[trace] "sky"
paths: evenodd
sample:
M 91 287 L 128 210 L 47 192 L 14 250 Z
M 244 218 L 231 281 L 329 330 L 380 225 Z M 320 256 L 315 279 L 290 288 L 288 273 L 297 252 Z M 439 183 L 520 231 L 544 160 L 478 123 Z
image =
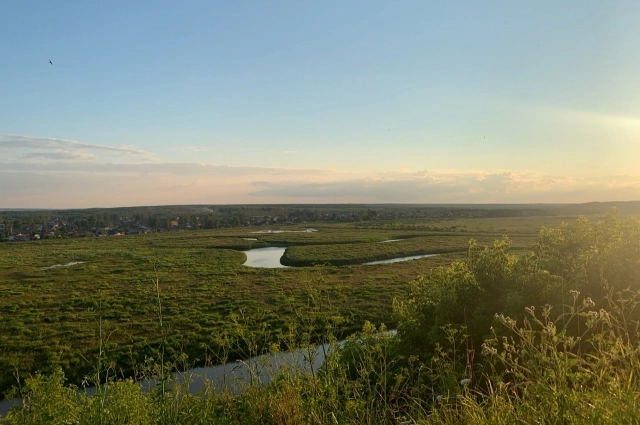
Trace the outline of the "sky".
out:
M 99 1 L 25 1 L 4 3 L 0 15 L 0 208 L 68 208 L 184 204 L 340 203 L 550 203 L 640 200 L 640 31 L 637 24 L 639 1 L 464 1 L 376 1 Z

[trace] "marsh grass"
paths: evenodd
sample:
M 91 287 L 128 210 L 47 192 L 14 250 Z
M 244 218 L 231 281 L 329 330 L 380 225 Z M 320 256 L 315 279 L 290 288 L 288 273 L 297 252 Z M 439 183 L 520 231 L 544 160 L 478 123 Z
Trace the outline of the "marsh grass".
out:
M 22 398 L 23 406 L 12 410 L 1 422 L 9 424 L 154 424 L 462 424 L 632 424 L 640 410 L 640 352 L 638 333 L 638 222 L 619 223 L 613 213 L 606 224 L 591 226 L 582 218 L 576 225 L 539 233 L 537 255 L 512 256 L 507 238 L 481 250 L 471 243 L 467 258 L 414 283 L 401 316 L 397 336 L 367 322 L 361 331 L 338 343 L 339 336 L 355 319 L 342 314 L 352 302 L 351 293 L 334 281 L 343 271 L 333 266 L 297 271 L 298 292 L 284 291 L 282 283 L 293 277 L 285 270 L 264 272 L 249 286 L 233 280 L 245 292 L 280 283 L 269 299 L 282 310 L 261 309 L 255 304 L 238 305 L 223 296 L 215 305 L 225 305 L 228 320 L 222 325 L 204 316 L 200 328 L 211 336 L 198 346 L 207 364 L 232 361 L 231 369 L 246 370 L 247 378 L 234 383 L 207 381 L 197 395 L 188 391 L 195 375 L 179 372 L 194 365 L 193 344 L 183 346 L 176 334 L 190 329 L 167 317 L 180 317 L 179 291 L 153 273 L 141 272 L 142 283 L 129 289 L 131 295 L 153 293 L 144 306 L 154 336 L 135 340 L 129 349 L 136 369 L 132 379 L 119 366 L 121 359 L 112 355 L 112 313 L 121 307 L 105 294 L 86 301 L 97 350 L 84 360 L 92 366 L 84 381 L 95 386 L 94 394 L 69 384 L 61 367 L 27 376 L 14 366 L 15 396 Z M 492 301 L 503 298 L 508 309 L 483 309 L 476 318 L 493 317 L 492 329 L 467 324 L 466 306 L 477 301 L 482 295 L 487 306 L 500 306 Z M 358 303 L 375 306 L 375 272 L 363 280 Z M 185 285 L 203 285 L 191 259 L 179 259 Z M 295 350 L 300 360 L 282 368 L 274 367 L 268 359 Z M 556 305 L 513 307 L 531 299 L 539 304 L 538 294 L 551 294 Z M 316 344 L 326 344 L 326 359 L 320 368 L 316 362 Z M 424 300 L 435 303 L 424 311 L 418 308 Z M 542 292 L 526 292 L 538 288 L 534 283 L 543 283 Z M 229 267 L 229 278 L 237 277 L 238 271 Z M 416 343 L 419 335 L 424 340 L 434 337 L 426 344 Z M 210 289 L 216 290 L 225 285 L 216 282 Z M 465 319 L 436 321 L 429 317 L 442 318 Z M 571 287 L 590 292 L 582 295 Z
M 446 327 L 447 343 L 439 347 L 427 363 L 395 354 L 398 337 L 370 324 L 339 345 L 334 339 L 323 367 L 311 374 L 307 368 L 284 368 L 272 371 L 268 385 L 256 378 L 235 394 L 209 384 L 197 395 L 188 392 L 189 379 L 179 379 L 172 373 L 161 390 L 160 383 L 149 391 L 131 379 L 112 379 L 91 397 L 66 384 L 61 370 L 47 376 L 38 374 L 27 379 L 21 391 L 24 406 L 13 410 L 2 421 L 7 424 L 154 424 L 411 424 L 636 424 L 640 398 L 640 362 L 637 325 L 624 320 L 636 306 L 639 294 L 627 291 L 605 309 L 595 307 L 589 299 L 576 298 L 565 314 L 555 317 L 548 306 L 538 311 L 527 307 L 526 318 L 519 322 L 501 315 L 495 316 L 501 331 L 483 345 L 483 361 L 469 364 L 465 330 Z M 572 334 L 570 323 L 579 321 L 585 326 L 580 334 Z M 249 367 L 256 376 L 263 374 L 257 361 Z M 150 368 L 150 375 L 159 377 L 157 369 Z M 254 343 L 245 341 L 243 345 L 250 347 Z M 272 345 L 272 354 L 280 349 Z
M 307 284 L 323 274 L 315 290 L 325 299 L 331 298 L 332 306 L 344 319 L 338 334 L 342 336 L 359 329 L 365 321 L 392 323 L 390 306 L 394 297 L 404 297 L 408 287 L 407 282 L 434 266 L 451 262 L 455 255 L 419 260 L 408 264 L 362 267 L 322 267 L 294 268 L 278 271 L 243 267 L 244 253 L 230 249 L 266 243 L 241 240 L 252 230 L 178 232 L 104 238 L 65 239 L 28 243 L 0 244 L 0 318 L 0 395 L 14 384 L 13 372 L 17 366 L 22 377 L 37 370 L 48 374 L 61 367 L 70 381 L 79 386 L 92 367 L 86 359 L 93 359 L 100 350 L 96 336 L 96 311 L 101 307 L 103 322 L 116 330 L 103 348 L 109 359 L 115 361 L 117 374 L 122 370 L 131 377 L 144 363 L 146 357 L 158 357 L 154 350 L 166 339 L 165 350 L 182 351 L 201 366 L 206 362 L 203 346 L 215 348 L 217 335 L 231 332 L 236 326 L 230 318 L 241 310 L 261 313 L 274 335 L 282 330 L 284 323 L 296 318 L 296 310 L 306 308 Z M 164 337 L 158 330 L 156 297 L 148 287 L 150 281 L 156 278 L 155 264 L 160 277 L 160 286 L 164 297 L 163 314 Z M 291 237 L 320 235 L 327 243 L 349 237 L 342 234 L 342 227 L 309 234 L 295 233 Z M 86 261 L 73 267 L 39 270 L 44 266 L 66 264 L 70 261 Z M 361 238 L 384 238 L 387 234 L 365 231 Z M 351 235 L 362 231 L 356 228 Z
M 465 234 L 447 234 L 424 236 L 415 235 L 401 239 L 395 242 L 386 244 L 379 241 L 354 243 L 313 245 L 294 246 L 287 248 L 281 260 L 282 264 L 292 266 L 307 266 L 326 263 L 335 266 L 362 264 L 366 262 L 417 255 L 430 254 L 445 254 L 466 252 L 468 248 L 468 241 L 473 236 Z M 535 234 L 531 235 L 518 235 L 512 238 L 512 244 L 515 249 L 529 249 L 533 247 L 536 241 Z M 476 235 L 476 239 L 481 245 L 491 244 L 496 236 Z
M 100 350 L 92 379 L 96 389 L 93 395 L 67 384 L 61 369 L 47 375 L 36 374 L 26 379 L 16 391 L 24 406 L 13 409 L 1 422 L 8 424 L 207 424 L 460 424 L 582 424 L 587 423 L 636 424 L 640 400 L 640 355 L 638 323 L 631 318 L 640 301 L 640 293 L 628 290 L 608 294 L 606 308 L 601 308 L 572 290 L 572 302 L 555 315 L 551 306 L 525 308 L 525 317 L 518 321 L 497 313 L 493 336 L 485 340 L 480 361 L 474 361 L 464 328 L 444 327 L 445 340 L 427 361 L 398 353 L 399 336 L 367 322 L 362 330 L 339 344 L 333 334 L 341 319 L 338 315 L 328 320 L 317 315 L 323 307 L 316 294 L 310 289 L 306 310 L 298 310 L 296 320 L 274 341 L 265 327 L 255 327 L 261 318 L 239 313 L 234 317 L 235 333 L 220 336 L 222 350 L 215 352 L 216 360 L 228 360 L 230 351 L 237 350 L 256 360 L 237 363 L 246 367 L 250 377 L 232 391 L 207 381 L 199 393 L 191 394 L 188 388 L 193 376 L 174 373 L 180 366 L 160 358 L 149 360 L 137 380 L 117 378 Z M 278 355 L 282 349 L 299 351 L 301 361 L 278 369 L 256 356 L 263 354 Z M 328 343 L 325 363 L 318 369 L 314 368 L 315 342 Z M 98 316 L 100 346 L 109 341 Z M 162 300 L 158 285 L 158 320 L 160 324 Z M 141 378 L 154 380 L 152 385 L 140 385 Z

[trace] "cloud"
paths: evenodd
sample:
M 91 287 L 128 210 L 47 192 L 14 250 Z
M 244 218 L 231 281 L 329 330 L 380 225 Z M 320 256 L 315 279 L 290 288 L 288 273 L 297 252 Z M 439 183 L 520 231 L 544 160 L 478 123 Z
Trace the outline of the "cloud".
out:
M 544 174 L 529 170 L 464 172 L 441 170 L 415 172 L 403 170 L 358 175 L 354 173 L 320 170 L 257 167 L 235 167 L 201 164 L 94 164 L 68 163 L 67 168 L 62 164 L 38 164 L 25 162 L 7 167 L 0 162 L 0 208 L 28 207 L 39 208 L 81 208 L 101 206 L 148 205 L 223 203 L 497 203 L 554 203 L 637 200 L 640 195 L 640 176 L 627 175 L 580 178 Z
M 91 160 L 95 158 L 95 155 L 84 153 L 76 152 L 60 151 L 58 152 L 32 152 L 23 155 L 19 158 L 28 160 L 31 159 L 38 159 L 43 158 L 43 159 L 66 160 Z
M 179 147 L 173 148 L 170 150 L 177 151 L 200 152 L 208 151 L 208 147 L 194 146 L 183 146 Z
M 286 150 L 281 152 L 284 154 L 294 154 L 299 152 L 296 150 Z
M 542 109 L 544 113 L 550 113 L 567 120 L 575 121 L 582 124 L 589 123 L 594 123 L 603 126 L 632 129 L 636 130 L 640 129 L 640 117 L 601 113 L 597 113 L 589 111 L 553 107 L 546 107 Z
M 149 161 L 154 155 L 133 147 L 98 145 L 66 140 L 7 135 L 0 135 L 0 208 L 81 208 L 97 206 L 220 203 L 330 203 L 338 202 L 360 203 L 493 203 L 576 202 L 620 200 L 637 200 L 640 196 L 640 175 L 585 177 L 545 174 L 535 170 L 420 170 L 404 169 L 372 171 L 360 171 L 302 168 L 236 166 L 211 164 Z
M 311 202 L 443 203 L 482 203 L 583 202 L 597 200 L 634 200 L 640 198 L 640 176 L 607 176 L 578 179 L 564 176 L 549 176 L 533 171 L 508 171 L 473 173 L 436 172 L 410 174 L 398 173 L 395 178 L 386 173 L 384 178 L 375 177 L 317 182 L 300 181 L 294 182 L 277 182 L 257 181 L 253 183 L 254 189 L 249 194 L 258 199 L 275 199 L 281 202 L 305 199 Z
M 191 163 L 86 163 L 79 162 L 70 164 L 66 163 L 49 163 L 43 164 L 39 163 L 7 161 L 0 163 L 0 169 L 8 172 L 15 171 L 31 171 L 53 175 L 57 174 L 80 173 L 84 174 L 153 175 L 212 176 L 242 177 L 259 176 L 273 177 L 278 176 L 312 176 L 329 175 L 336 172 L 331 170 L 266 167 L 234 166 L 209 164 Z
M 154 154 L 128 146 L 116 146 L 93 144 L 63 139 L 34 137 L 6 134 L 0 134 L 0 150 L 12 152 L 23 150 L 46 150 L 61 153 L 67 153 L 78 152 L 87 154 L 87 151 L 97 151 L 113 155 L 126 157 L 149 161 L 154 159 Z M 87 157 L 83 157 L 72 158 L 62 155 L 58 158 L 50 155 L 48 156 L 39 155 L 40 158 L 56 159 L 87 159 Z M 30 157 L 35 159 L 35 156 Z

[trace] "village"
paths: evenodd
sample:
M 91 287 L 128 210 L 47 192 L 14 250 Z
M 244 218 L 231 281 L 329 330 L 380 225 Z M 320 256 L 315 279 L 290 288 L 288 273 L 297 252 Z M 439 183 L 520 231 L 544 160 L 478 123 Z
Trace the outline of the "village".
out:
M 441 219 L 498 217 L 532 215 L 545 215 L 547 211 L 528 208 L 496 208 L 428 206 L 424 205 L 409 209 L 391 205 L 324 207 L 313 208 L 281 205 L 268 207 L 244 206 L 180 207 L 149 207 L 143 208 L 52 211 L 0 211 L 0 241 L 22 242 L 56 238 L 102 237 L 145 234 L 156 232 L 194 231 L 200 229 L 218 229 L 251 226 L 291 225 L 296 224 L 324 222 L 359 222 L 390 221 L 398 219 Z

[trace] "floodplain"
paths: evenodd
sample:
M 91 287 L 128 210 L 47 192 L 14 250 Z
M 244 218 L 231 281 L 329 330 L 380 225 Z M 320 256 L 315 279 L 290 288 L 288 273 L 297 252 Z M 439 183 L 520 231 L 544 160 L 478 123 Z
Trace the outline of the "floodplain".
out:
M 90 371 L 97 356 L 106 359 L 121 376 L 130 376 L 153 355 L 162 338 L 166 341 L 167 355 L 180 354 L 187 366 L 197 366 L 213 361 L 225 335 L 232 335 L 240 322 L 246 327 L 275 335 L 285 334 L 297 326 L 312 332 L 330 325 L 337 335 L 345 335 L 361 328 L 365 322 L 394 324 L 391 306 L 394 298 L 406 296 L 409 282 L 437 267 L 465 257 L 470 238 L 485 246 L 508 234 L 514 251 L 531 249 L 541 228 L 573 221 L 578 214 L 559 216 L 435 219 L 407 219 L 345 223 L 313 223 L 314 232 L 304 231 L 311 226 L 302 224 L 172 232 L 112 237 L 60 239 L 23 243 L 0 244 L 0 321 L 0 392 L 4 392 L 16 383 L 16 376 L 25 376 L 36 371 L 49 372 L 60 366 L 71 383 L 79 384 Z M 287 268 L 259 268 L 243 266 L 247 257 L 242 251 L 269 247 L 286 247 L 281 263 Z M 425 254 L 440 254 L 410 261 L 364 266 L 360 263 Z M 242 349 L 227 354 L 229 358 L 242 358 Z M 164 326 L 159 330 L 159 312 Z

